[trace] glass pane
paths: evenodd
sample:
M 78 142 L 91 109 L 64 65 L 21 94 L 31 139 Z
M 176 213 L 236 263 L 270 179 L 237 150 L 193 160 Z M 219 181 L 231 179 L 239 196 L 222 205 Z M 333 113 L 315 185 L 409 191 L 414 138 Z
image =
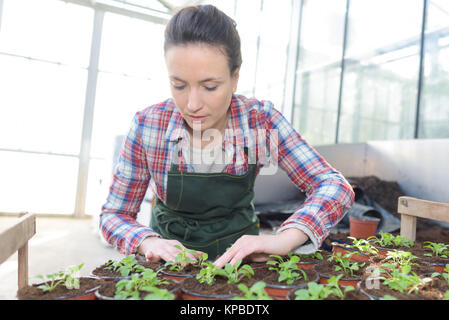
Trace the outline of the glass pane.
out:
M 93 10 L 87 7 L 71 4 L 58 0 L 4 0 L 2 22 L 0 36 L 0 51 L 9 53 L 83 67 L 88 67 L 93 23 Z
M 110 13 L 106 13 L 104 19 L 99 68 L 103 71 L 113 72 L 122 74 L 154 78 L 166 73 L 165 61 L 163 53 L 164 31 L 164 26 L 137 19 Z
M 0 152 L 0 176 L 1 212 L 20 212 L 27 211 L 35 213 L 52 213 L 73 214 L 74 210 L 76 189 L 77 188 L 78 158 L 72 157 L 39 155 L 16 152 Z
M 419 49 L 422 14 L 422 1 L 418 0 L 378 1 L 352 1 L 349 11 L 348 40 L 342 98 L 342 105 L 339 138 L 339 142 L 361 142 L 369 140 L 388 139 L 404 139 L 413 138 L 416 107 L 417 88 L 419 69 Z
M 336 123 L 337 115 L 343 38 L 346 0 L 314 0 L 312 1 L 304 1 L 302 17 L 298 66 L 296 83 L 295 102 L 293 113 L 293 125 L 308 142 L 315 145 L 324 144 L 330 144 L 335 142 Z
M 86 214 L 99 214 L 107 196 L 113 172 L 114 156 L 121 145 L 120 137 L 127 134 L 135 113 L 149 106 L 163 101 L 171 96 L 163 52 L 163 26 L 113 14 L 106 14 L 100 60 L 100 66 L 109 72 L 99 72 L 96 95 L 88 184 L 86 207 Z
M 449 2 L 440 0 L 428 1 L 428 12 L 425 36 L 425 47 L 424 74 L 421 104 L 420 109 L 419 138 L 449 138 L 449 32 Z
M 266 22 L 261 24 L 259 55 L 255 88 L 255 95 L 259 100 L 264 99 L 272 101 L 278 110 L 282 110 L 284 90 L 285 70 L 287 59 L 288 47 L 290 31 L 290 20 L 286 16 L 290 18 L 291 10 L 291 1 L 264 0 L 263 4 L 262 21 Z
M 19 149 L 34 151 L 74 154 L 79 154 L 80 145 L 87 74 L 86 70 L 9 56 L 0 55 L 0 142 L 0 148 Z

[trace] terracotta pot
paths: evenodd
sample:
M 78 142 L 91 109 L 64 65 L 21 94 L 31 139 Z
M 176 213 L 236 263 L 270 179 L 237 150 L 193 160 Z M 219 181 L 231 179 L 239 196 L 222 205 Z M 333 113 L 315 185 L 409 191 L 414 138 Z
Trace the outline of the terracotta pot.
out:
M 318 282 L 320 278 L 319 274 L 318 273 L 313 271 L 314 270 L 307 269 L 311 271 L 309 271 L 309 277 L 308 281 L 302 284 L 298 285 L 275 284 L 270 283 L 266 283 L 265 290 L 269 296 L 278 300 L 286 300 L 288 293 L 293 289 L 297 289 L 295 290 L 301 289 L 307 287 L 308 282 Z M 312 272 L 314 276 L 310 277 L 310 276 L 310 272 Z
M 93 293 L 96 299 L 101 300 L 118 300 L 113 297 L 107 296 L 106 296 L 101 293 L 100 292 L 102 288 L 102 286 L 98 288 L 96 288 L 96 289 Z M 174 294 L 175 295 L 174 300 L 180 300 L 180 290 L 179 286 L 177 286 L 171 290 L 169 290 L 169 292 Z M 114 286 L 115 288 L 116 282 L 111 282 L 111 281 L 104 285 L 107 286 Z
M 421 263 L 424 264 L 432 266 L 435 270 L 437 272 L 443 273 L 446 265 L 446 263 L 438 263 L 430 262 L 423 260 L 422 259 Z
M 191 274 L 183 274 L 173 273 L 168 271 L 162 270 L 160 273 L 161 276 L 166 279 L 171 280 L 172 280 L 179 283 L 185 279 L 188 278 L 193 277 L 193 275 Z
M 319 261 L 307 262 L 301 262 L 297 263 L 298 267 L 302 269 L 307 270 L 311 269 L 317 265 L 319 263 L 323 261 L 317 260 Z
M 379 222 L 379 220 L 377 219 L 360 219 L 352 217 L 350 217 L 350 236 L 358 239 L 363 238 L 365 239 L 371 236 L 375 236 Z
M 346 278 L 342 277 L 338 282 L 338 285 L 343 286 L 353 286 L 355 289 L 362 279 L 363 278 Z M 319 283 L 322 284 L 328 284 L 328 280 L 330 277 L 329 275 L 323 274 L 320 273 L 319 276 L 320 276 Z
M 355 252 L 357 254 L 353 254 L 349 260 L 355 262 L 366 262 L 370 260 L 370 256 L 367 254 L 351 248 L 347 248 L 341 245 L 333 244 L 332 252 L 334 253 L 341 252 L 342 256 L 349 253 L 353 253 Z
M 234 297 L 238 296 L 238 294 L 233 294 L 213 295 L 205 294 L 198 292 L 196 292 L 186 289 L 183 285 L 184 282 L 191 279 L 193 277 L 187 277 L 180 282 L 180 299 L 183 300 L 229 300 L 233 298 Z
M 55 300 L 97 300 L 96 296 L 95 295 L 95 291 L 101 286 L 96 286 L 98 287 L 95 287 L 77 295 L 74 295 L 56 298 Z

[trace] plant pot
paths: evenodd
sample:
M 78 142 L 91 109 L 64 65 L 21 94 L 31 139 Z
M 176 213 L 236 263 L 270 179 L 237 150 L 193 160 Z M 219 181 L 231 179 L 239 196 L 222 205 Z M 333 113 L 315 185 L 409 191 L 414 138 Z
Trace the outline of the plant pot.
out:
M 241 294 L 241 291 L 238 289 L 236 284 L 227 284 L 227 279 L 219 277 L 216 278 L 214 284 L 210 286 L 206 284 L 201 284 L 196 278 L 191 276 L 184 279 L 180 282 L 181 300 L 229 300 Z
M 323 284 L 327 284 L 330 277 L 339 275 L 340 274 L 344 274 L 337 283 L 341 286 L 352 286 L 355 288 L 362 279 L 365 272 L 365 268 L 362 268 L 355 273 L 354 276 L 347 275 L 342 271 L 335 271 L 335 266 L 332 262 L 327 262 L 318 265 L 315 269 L 318 273 L 320 278 L 319 279 L 319 283 Z
M 382 283 L 382 281 L 377 282 L 368 282 L 363 279 L 360 283 L 360 290 L 368 296 L 373 300 L 385 300 L 385 295 L 389 295 L 399 300 L 440 300 L 443 298 L 444 292 L 440 290 L 441 286 L 444 286 L 447 281 L 439 279 L 435 279 L 430 283 L 423 286 L 423 288 L 419 289 L 418 293 L 413 293 L 413 292 L 409 294 L 390 289 L 390 288 Z M 440 284 L 435 283 L 440 281 Z
M 118 281 L 108 281 L 103 285 L 96 289 L 94 293 L 95 297 L 99 300 L 118 300 L 114 298 L 116 287 L 116 285 Z M 169 292 L 174 294 L 174 300 L 179 300 L 180 298 L 180 289 L 178 283 L 169 280 L 171 283 L 168 285 L 160 286 L 160 288 L 166 288 Z M 143 301 L 144 296 L 149 293 L 144 292 L 141 295 Z
M 105 269 L 106 265 L 107 261 L 106 263 L 96 268 L 91 272 L 90 276 L 99 279 L 110 282 L 117 281 L 124 279 L 130 279 L 132 274 L 131 272 L 129 276 L 122 276 L 119 271 L 114 271 L 109 269 Z M 149 269 L 156 270 L 160 269 L 163 265 L 159 262 L 139 261 L 139 264 Z
M 347 293 L 344 299 L 341 299 L 335 296 L 330 296 L 327 298 L 322 300 L 371 300 L 371 298 L 365 293 L 360 290 L 360 281 L 355 288 L 355 291 L 351 291 Z M 288 294 L 287 295 L 287 300 L 296 300 L 296 296 L 295 292 L 301 288 L 295 288 L 291 290 L 290 290 Z
M 255 275 L 251 278 L 252 282 L 262 281 L 266 283 L 265 290 L 269 296 L 275 299 L 280 300 L 286 300 L 289 291 L 294 288 L 301 288 L 306 287 L 309 282 L 319 282 L 319 275 L 313 268 L 303 269 L 307 275 L 307 279 L 300 279 L 295 281 L 291 284 L 286 284 L 288 283 L 278 281 L 279 275 L 277 271 L 269 270 L 269 266 L 265 266 L 263 267 L 254 269 Z
M 359 239 L 363 238 L 366 239 L 371 236 L 375 236 L 379 222 L 379 219 L 372 218 L 370 219 L 366 218 L 362 219 L 359 219 L 354 217 L 350 217 L 350 236 Z
M 35 284 L 27 286 L 17 291 L 17 296 L 19 300 L 96 300 L 95 291 L 100 288 L 104 281 L 94 278 L 90 277 L 80 277 L 80 289 L 67 289 L 63 284 L 59 285 L 51 292 L 44 292 L 37 287 L 44 283 Z
M 332 252 L 335 253 L 339 252 L 343 255 L 342 256 L 349 253 L 355 253 L 357 254 L 353 254 L 349 260 L 351 261 L 358 262 L 366 262 L 370 260 L 370 256 L 367 254 L 351 248 L 347 248 L 342 245 L 334 244 L 333 243 Z

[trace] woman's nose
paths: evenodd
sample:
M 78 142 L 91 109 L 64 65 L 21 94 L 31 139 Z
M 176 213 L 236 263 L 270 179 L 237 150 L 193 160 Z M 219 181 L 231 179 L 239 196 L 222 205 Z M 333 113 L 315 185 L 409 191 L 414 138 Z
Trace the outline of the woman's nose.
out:
M 201 109 L 203 104 L 202 103 L 201 99 L 197 90 L 194 89 L 190 91 L 188 99 L 187 108 L 190 114 L 195 114 L 197 111 Z

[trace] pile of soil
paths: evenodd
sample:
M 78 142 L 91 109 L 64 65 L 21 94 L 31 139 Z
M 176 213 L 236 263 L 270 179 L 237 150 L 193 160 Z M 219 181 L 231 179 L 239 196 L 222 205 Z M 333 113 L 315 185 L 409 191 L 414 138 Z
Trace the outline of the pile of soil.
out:
M 102 286 L 99 288 L 98 293 L 102 296 L 109 298 L 114 298 L 116 290 L 116 281 L 115 281 Z M 160 289 L 165 289 L 172 293 L 177 290 L 179 286 L 178 284 L 172 281 L 168 280 L 165 280 L 169 283 L 165 284 L 162 284 L 157 287 Z M 140 293 L 140 298 L 143 299 L 150 293 L 142 290 Z
M 375 176 L 367 176 L 365 177 L 348 177 L 349 181 L 359 186 L 369 198 L 376 202 L 385 209 L 395 216 L 400 219 L 400 214 L 397 213 L 398 199 L 401 196 L 407 196 L 395 181 L 388 181 L 382 180 Z M 428 241 L 439 242 L 447 242 L 449 238 L 449 229 L 441 227 L 441 225 L 431 219 L 417 218 L 417 240 L 424 239 Z M 423 232 L 422 235 L 419 233 Z
M 122 277 L 122 276 L 119 271 L 115 271 L 111 269 L 105 269 L 106 265 L 112 260 L 109 260 L 109 261 L 93 270 L 92 273 L 94 276 L 103 277 Z M 159 262 L 142 261 L 138 263 L 146 268 L 147 268 L 151 269 L 155 271 L 160 268 L 163 264 Z

